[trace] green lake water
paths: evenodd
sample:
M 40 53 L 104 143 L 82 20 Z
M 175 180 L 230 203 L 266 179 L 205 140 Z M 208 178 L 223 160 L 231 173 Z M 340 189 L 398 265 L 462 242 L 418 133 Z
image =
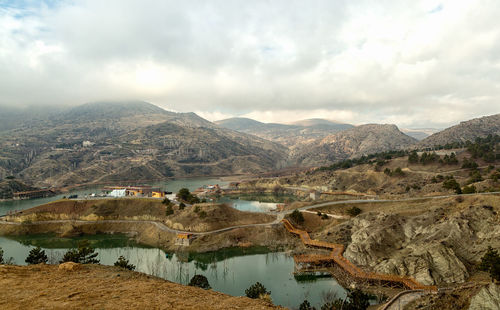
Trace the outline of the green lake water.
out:
M 194 274 L 202 274 L 206 276 L 213 290 L 219 291 L 234 296 L 243 296 L 246 288 L 258 281 L 262 283 L 270 291 L 274 304 L 295 308 L 306 298 L 315 306 L 321 306 L 323 295 L 334 292 L 339 298 L 344 298 L 346 294 L 345 290 L 332 278 L 328 277 L 318 278 L 304 282 L 298 281 L 293 277 L 294 264 L 293 257 L 281 252 L 270 252 L 265 248 L 252 248 L 244 249 L 236 248 L 201 254 L 185 253 L 171 253 L 168 258 L 165 252 L 156 248 L 145 247 L 138 244 L 123 235 L 95 235 L 86 237 L 99 254 L 100 263 L 106 265 L 112 265 L 121 254 L 137 266 L 135 270 L 186 285 Z M 45 235 L 38 236 L 27 236 L 12 238 L 0 237 L 0 246 L 4 251 L 4 258 L 12 257 L 16 264 L 23 265 L 30 249 L 37 245 L 44 248 L 51 261 L 57 262 L 69 248 L 74 247 L 81 238 L 61 238 Z

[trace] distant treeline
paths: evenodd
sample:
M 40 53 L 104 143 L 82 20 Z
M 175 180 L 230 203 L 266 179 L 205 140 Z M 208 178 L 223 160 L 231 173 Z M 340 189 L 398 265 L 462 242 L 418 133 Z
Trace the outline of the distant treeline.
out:
M 410 163 L 414 163 L 427 164 L 437 162 L 450 165 L 459 164 L 458 160 L 455 153 L 451 153 L 450 155 L 446 155 L 442 158 L 434 152 L 430 152 L 436 150 L 466 148 L 473 159 L 482 159 L 488 163 L 492 163 L 500 159 L 500 153 L 496 146 L 500 143 L 500 135 L 489 135 L 484 138 L 476 138 L 474 142 L 469 141 L 449 143 L 445 145 L 438 145 L 432 148 L 426 148 L 419 151 L 425 151 L 419 156 L 416 150 L 411 151 L 405 150 L 389 151 L 371 154 L 352 159 L 343 160 L 327 166 L 320 167 L 315 171 L 333 171 L 343 169 L 347 169 L 358 165 L 367 164 L 375 164 L 380 167 L 384 165 L 389 160 L 396 158 L 407 156 Z M 471 162 L 466 157 L 463 168 L 473 168 Z

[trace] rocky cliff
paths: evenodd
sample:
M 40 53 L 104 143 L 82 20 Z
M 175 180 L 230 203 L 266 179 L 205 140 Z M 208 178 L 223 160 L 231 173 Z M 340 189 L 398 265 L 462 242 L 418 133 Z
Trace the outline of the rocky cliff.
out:
M 444 145 L 448 143 L 457 142 L 474 141 L 475 138 L 480 137 L 485 137 L 490 134 L 495 135 L 495 134 L 500 135 L 500 114 L 494 114 L 496 115 L 487 116 L 466 121 L 436 133 L 422 140 L 418 145 L 421 147 L 432 147 L 438 145 Z
M 300 165 L 306 165 L 310 166 L 319 165 L 326 165 L 341 160 L 353 157 L 359 157 L 363 155 L 391 150 L 403 149 L 415 144 L 417 140 L 404 134 L 394 125 L 367 124 L 358 126 L 314 141 L 296 150 L 291 156 L 293 161 Z
M 408 215 L 381 213 L 365 213 L 334 228 L 330 232 L 330 236 L 347 234 L 348 238 L 343 241 L 347 244 L 344 256 L 356 264 L 377 272 L 412 276 L 421 283 L 430 284 L 460 283 L 466 281 L 469 275 L 468 266 L 477 263 L 485 252 L 488 245 L 499 248 L 500 244 L 500 224 L 498 216 L 499 207 L 475 205 L 451 212 L 443 207 L 431 208 L 427 213 L 416 215 Z

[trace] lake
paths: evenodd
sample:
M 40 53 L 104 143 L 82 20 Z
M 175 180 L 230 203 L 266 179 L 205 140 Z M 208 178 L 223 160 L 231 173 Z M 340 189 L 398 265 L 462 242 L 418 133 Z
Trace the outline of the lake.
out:
M 302 282 L 295 279 L 293 275 L 294 267 L 293 257 L 281 252 L 270 252 L 265 248 L 261 247 L 247 248 L 233 248 L 207 253 L 198 254 L 190 253 L 171 253 L 167 259 L 166 253 L 159 249 L 146 247 L 136 243 L 123 235 L 93 235 L 83 237 L 89 241 L 99 254 L 100 263 L 106 265 L 112 265 L 121 254 L 133 264 L 137 266 L 136 270 L 182 284 L 188 284 L 192 276 L 199 274 L 206 276 L 213 290 L 219 291 L 234 296 L 243 296 L 245 289 L 256 282 L 260 282 L 270 291 L 274 304 L 295 308 L 305 299 L 318 308 L 323 303 L 322 296 L 328 293 L 333 293 L 339 298 L 345 298 L 346 292 L 332 277 L 324 277 Z M 0 237 L 0 246 L 4 251 L 4 258 L 13 257 L 16 264 L 25 265 L 24 261 L 30 249 L 37 245 L 44 248 L 51 261 L 58 261 L 68 249 L 76 246 L 77 242 L 84 238 L 62 238 L 46 235 L 37 235 L 12 238 Z

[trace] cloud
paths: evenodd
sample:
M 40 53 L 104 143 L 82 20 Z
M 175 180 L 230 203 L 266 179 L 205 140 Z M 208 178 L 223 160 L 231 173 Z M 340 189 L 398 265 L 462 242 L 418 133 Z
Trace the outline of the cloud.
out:
M 85 0 L 87 1 L 31 2 L 0 4 L 0 103 L 21 105 L 46 104 L 78 104 L 89 101 L 137 99 L 149 101 L 168 109 L 180 111 L 196 111 L 211 119 L 223 116 L 251 116 L 263 121 L 278 121 L 285 114 L 287 122 L 308 117 L 326 117 L 358 124 L 364 122 L 392 122 L 404 127 L 443 127 L 464 119 L 498 112 L 500 91 L 500 26 L 497 22 L 500 8 L 494 0 L 475 1 L 414 1 L 402 3 L 391 1 L 221 1 L 173 1 Z

